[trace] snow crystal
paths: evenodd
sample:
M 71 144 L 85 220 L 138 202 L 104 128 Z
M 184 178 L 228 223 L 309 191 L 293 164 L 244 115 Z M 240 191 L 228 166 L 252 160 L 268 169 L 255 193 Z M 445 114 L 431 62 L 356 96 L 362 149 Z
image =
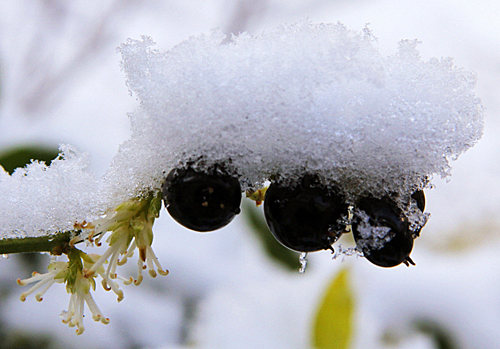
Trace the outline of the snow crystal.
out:
M 371 250 L 378 250 L 382 248 L 395 236 L 395 232 L 391 228 L 383 226 L 372 226 L 370 223 L 370 217 L 363 211 L 357 209 L 356 215 L 360 220 L 359 224 L 357 228 L 359 235 L 361 239 L 356 242 L 360 250 L 362 251 L 366 249 Z
M 75 149 L 67 145 L 61 145 L 61 155 L 50 163 L 50 167 L 42 162 L 35 161 L 23 168 L 18 168 L 11 176 L 0 166 L 0 223 L 0 237 L 12 237 L 35 236 L 65 231 L 72 230 L 75 223 L 89 222 L 97 218 L 102 206 L 96 194 L 98 189 L 98 182 L 91 173 L 85 171 L 88 161 L 86 154 L 77 153 Z
M 243 33 L 228 42 L 220 31 L 191 38 L 166 52 L 157 51 L 151 38 L 145 36 L 140 40 L 129 40 L 119 48 L 130 91 L 141 101 L 140 106 L 131 116 L 133 135 L 121 148 L 108 175 L 120 200 L 159 188 L 168 171 L 181 163 L 202 158 L 207 162 L 229 162 L 240 177 L 244 189 L 257 187 L 272 175 L 291 176 L 306 172 L 315 172 L 332 183 L 340 184 L 351 197 L 368 192 L 378 196 L 395 192 L 404 195 L 426 185 L 433 175 L 448 177 L 450 170 L 449 162 L 475 144 L 482 135 L 482 107 L 474 92 L 475 78 L 473 74 L 454 66 L 450 58 L 422 61 L 416 48 L 417 41 L 401 41 L 396 55 L 384 57 L 377 50 L 375 40 L 367 29 L 361 34 L 348 30 L 341 24 L 313 24 L 303 21 L 293 25 L 281 26 L 256 36 Z

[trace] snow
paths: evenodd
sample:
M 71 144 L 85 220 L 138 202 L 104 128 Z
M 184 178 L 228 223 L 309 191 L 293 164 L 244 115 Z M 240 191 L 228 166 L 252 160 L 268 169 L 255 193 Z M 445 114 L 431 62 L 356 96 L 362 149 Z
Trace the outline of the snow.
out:
M 140 102 L 140 108 L 132 114 L 132 138 L 120 149 L 109 175 L 120 183 L 115 192 L 136 195 L 160 188 L 166 172 L 179 164 L 202 157 L 209 164 L 213 162 L 230 162 L 236 169 L 245 188 L 258 186 L 272 175 L 292 176 L 306 172 L 320 173 L 330 183 L 339 183 L 344 190 L 353 195 L 369 192 L 379 195 L 395 192 L 406 194 L 426 185 L 426 179 L 436 174 L 444 178 L 450 174 L 449 160 L 456 158 L 479 140 L 482 134 L 482 105 L 474 93 L 475 75 L 455 66 L 450 58 L 422 61 L 416 48 L 417 41 L 401 41 L 396 55 L 384 57 L 377 51 L 375 39 L 366 27 L 362 34 L 349 30 L 341 24 L 313 24 L 306 20 L 290 25 L 283 25 L 254 36 L 244 33 L 227 40 L 223 33 L 216 30 L 209 35 L 194 36 L 166 52 L 160 52 L 151 38 L 144 35 L 141 40 L 129 40 L 119 48 L 123 57 L 122 66 L 127 75 L 127 85 Z
M 72 147 L 68 145 L 61 145 L 59 157 L 53 160 L 49 166 L 42 162 L 35 161 L 23 168 L 17 168 L 11 176 L 0 167 L 0 220 L 2 224 L 0 228 L 0 236 L 7 237 L 37 236 L 72 230 L 75 223 L 90 222 L 97 218 L 103 209 L 103 205 L 96 194 L 99 182 L 90 172 L 86 171 L 88 164 L 88 155 L 84 153 L 79 153 Z

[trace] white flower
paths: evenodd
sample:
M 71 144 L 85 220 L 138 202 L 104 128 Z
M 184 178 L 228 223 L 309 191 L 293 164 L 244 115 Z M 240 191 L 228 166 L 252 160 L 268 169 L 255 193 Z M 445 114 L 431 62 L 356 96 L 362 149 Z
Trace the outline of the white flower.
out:
M 86 275 L 90 269 L 94 266 L 96 262 L 100 260 L 102 256 L 95 254 L 88 254 L 86 259 L 84 257 L 84 266 L 83 273 L 85 277 L 89 277 L 91 280 L 95 275 L 95 274 L 99 275 L 102 279 L 101 283 L 103 287 L 107 292 L 111 290 L 118 296 L 117 301 L 119 302 L 123 300 L 124 296 L 123 291 L 119 289 L 118 283 L 114 282 L 105 272 L 104 266 L 102 264 L 93 270 L 96 271 L 90 276 Z M 129 284 L 133 282 L 133 278 L 127 279 L 118 276 L 125 284 Z
M 68 262 L 60 262 L 52 261 L 47 268 L 49 273 L 41 274 L 33 271 L 32 277 L 22 280 L 17 278 L 17 283 L 22 286 L 32 283 L 38 282 L 27 291 L 22 293 L 19 299 L 24 302 L 28 296 L 37 290 L 42 288 L 40 292 L 36 293 L 35 297 L 38 302 L 43 301 L 43 296 L 48 289 L 55 283 L 63 283 L 67 273 L 68 267 Z
M 104 263 L 109 262 L 106 270 L 102 275 L 104 288 L 115 290 L 116 284 L 112 279 L 121 278 L 125 284 L 129 284 L 133 281 L 138 286 L 143 280 L 142 271 L 149 268 L 149 274 L 153 277 L 159 275 L 167 275 L 168 271 L 162 268 L 151 247 L 153 236 L 152 228 L 154 221 L 159 215 L 159 211 L 161 207 L 161 198 L 160 194 L 146 198 L 129 200 L 118 206 L 104 217 L 92 223 L 93 230 L 88 239 L 100 246 L 103 236 L 108 232 L 112 232 L 106 241 L 110 246 L 107 250 L 84 275 L 91 278 Z M 139 250 L 138 267 L 138 274 L 136 279 L 131 278 L 125 279 L 118 276 L 116 272 L 117 266 L 124 265 L 133 254 L 136 248 Z
M 81 241 L 81 235 L 70 241 L 69 246 L 65 251 L 69 260 L 65 262 L 52 261 L 48 267 L 48 273 L 44 274 L 34 273 L 31 278 L 17 281 L 19 285 L 36 284 L 21 295 L 21 301 L 25 301 L 27 296 L 37 291 L 35 298 L 40 302 L 47 290 L 55 283 L 65 283 L 67 291 L 70 295 L 68 310 L 61 312 L 62 321 L 72 327 L 77 327 L 76 333 L 81 335 L 84 331 L 83 321 L 85 302 L 92 313 L 92 318 L 105 324 L 109 323 L 109 319 L 104 316 L 91 295 L 91 290 L 96 290 L 96 277 L 102 277 L 101 284 L 106 291 L 112 290 L 116 295 L 119 302 L 125 297 L 116 280 L 120 279 L 126 284 L 134 283 L 139 286 L 143 279 L 142 273 L 144 269 L 149 269 L 149 274 L 153 277 L 169 274 L 161 266 L 151 247 L 153 239 L 152 227 L 161 207 L 161 196 L 159 194 L 145 199 L 138 199 L 130 200 L 120 205 L 105 217 L 97 220 L 89 224 L 85 222 L 74 226 L 81 229 L 92 230 L 88 237 L 88 241 L 101 245 L 101 240 L 107 232 L 111 232 L 107 239 L 109 246 L 103 255 L 93 254 L 87 254 L 74 247 L 74 243 Z M 133 254 L 136 249 L 139 249 L 138 268 L 138 275 L 135 280 L 131 277 L 127 279 L 119 276 L 116 272 L 117 267 L 124 264 Z M 108 263 L 106 269 L 104 263 Z
M 79 272 L 72 287 L 67 287 L 68 291 L 71 295 L 69 303 L 68 310 L 61 313 L 63 323 L 67 324 L 71 327 L 77 326 L 76 334 L 81 335 L 84 331 L 83 321 L 84 313 L 84 303 L 86 303 L 92 314 L 93 320 L 102 322 L 104 324 L 109 324 L 109 318 L 104 317 L 100 309 L 94 300 L 90 292 L 90 288 L 95 289 L 95 282 L 94 278 L 90 278 L 84 277 L 82 273 Z
M 52 261 L 48 267 L 48 273 L 42 274 L 34 272 L 32 277 L 24 280 L 18 279 L 17 283 L 22 286 L 36 282 L 36 284 L 27 291 L 22 293 L 20 297 L 21 301 L 25 301 L 27 296 L 41 288 L 41 290 L 35 295 L 36 301 L 42 301 L 44 293 L 55 283 L 65 283 L 67 292 L 71 294 L 68 309 L 61 314 L 63 321 L 71 327 L 77 326 L 76 334 L 82 334 L 84 331 L 83 321 L 84 313 L 84 305 L 86 302 L 92 314 L 92 318 L 105 324 L 109 323 L 109 319 L 104 316 L 94 300 L 90 292 L 91 287 L 95 291 L 95 277 L 89 277 L 83 276 L 87 268 L 93 266 L 95 260 L 98 260 L 100 256 L 96 255 L 88 255 L 81 251 L 75 248 L 70 248 L 67 252 L 69 260 L 66 262 L 60 262 Z M 98 270 L 96 274 L 101 275 L 104 270 Z

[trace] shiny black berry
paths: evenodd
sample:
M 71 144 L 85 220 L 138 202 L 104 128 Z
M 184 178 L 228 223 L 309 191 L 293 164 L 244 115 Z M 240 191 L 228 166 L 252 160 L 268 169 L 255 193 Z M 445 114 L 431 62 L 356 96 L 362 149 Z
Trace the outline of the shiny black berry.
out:
M 189 167 L 173 169 L 168 175 L 163 186 L 163 198 L 165 206 L 171 216 L 179 223 L 187 228 L 201 232 L 213 231 L 226 225 L 240 212 L 241 194 L 241 187 L 238 179 L 227 173 L 221 166 L 214 166 L 206 170 L 195 169 Z
M 394 201 L 387 197 L 380 199 L 369 197 L 360 200 L 357 205 L 358 213 L 352 224 L 353 234 L 358 248 L 370 262 L 378 266 L 385 267 L 393 267 L 403 263 L 407 265 L 414 263 L 409 256 L 412 250 L 414 238 L 409 228 L 409 223 L 407 219 Z M 420 199 L 416 199 L 418 203 Z
M 309 252 L 332 248 L 332 244 L 338 239 L 345 229 L 345 225 L 342 221 L 347 215 L 347 205 L 339 191 L 322 185 L 316 177 L 311 175 L 306 175 L 295 185 L 285 185 L 279 182 L 272 183 L 267 190 L 264 202 L 264 211 L 267 224 L 274 237 L 283 245 L 290 249 L 301 252 Z

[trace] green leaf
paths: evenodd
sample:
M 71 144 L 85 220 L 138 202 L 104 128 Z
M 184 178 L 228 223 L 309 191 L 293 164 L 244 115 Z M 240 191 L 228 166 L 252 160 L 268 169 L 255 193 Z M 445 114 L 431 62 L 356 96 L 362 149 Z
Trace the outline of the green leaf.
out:
M 0 164 L 5 170 L 11 174 L 17 167 L 23 167 L 28 164 L 33 160 L 43 161 L 48 163 L 57 157 L 59 153 L 58 147 L 50 147 L 43 145 L 33 144 L 31 145 L 26 145 L 14 147 L 1 151 L 0 156 Z
M 349 280 L 349 268 L 343 268 L 335 277 L 330 284 L 316 314 L 313 331 L 313 344 L 314 348 L 327 349 L 345 349 L 349 348 L 353 332 L 354 310 L 354 297 Z
M 244 200 L 243 203 L 244 206 L 242 210 L 247 221 L 253 232 L 262 243 L 267 255 L 291 271 L 298 271 L 300 266 L 299 259 L 299 254 L 290 250 L 282 245 L 277 241 L 269 230 L 265 221 L 264 215 L 262 211 L 262 206 L 256 207 L 254 202 L 249 200 Z
M 443 326 L 437 322 L 429 319 L 420 319 L 414 322 L 416 329 L 432 338 L 434 342 L 437 349 L 455 349 L 458 347 L 454 341 L 452 333 Z

